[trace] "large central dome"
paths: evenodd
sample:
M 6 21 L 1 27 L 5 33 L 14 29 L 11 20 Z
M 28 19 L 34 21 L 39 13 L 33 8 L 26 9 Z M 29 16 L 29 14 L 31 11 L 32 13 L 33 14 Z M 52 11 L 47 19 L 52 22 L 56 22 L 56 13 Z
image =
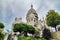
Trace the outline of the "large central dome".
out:
M 38 16 L 34 8 L 33 9 L 33 5 L 31 5 L 31 7 L 28 11 L 27 15 L 26 16 L 27 23 L 33 25 L 33 26 L 37 26 L 38 22 Z
M 27 16 L 31 13 L 32 13 L 37 16 L 38 16 L 34 8 L 33 9 L 33 5 L 31 5 L 31 7 L 28 11 Z

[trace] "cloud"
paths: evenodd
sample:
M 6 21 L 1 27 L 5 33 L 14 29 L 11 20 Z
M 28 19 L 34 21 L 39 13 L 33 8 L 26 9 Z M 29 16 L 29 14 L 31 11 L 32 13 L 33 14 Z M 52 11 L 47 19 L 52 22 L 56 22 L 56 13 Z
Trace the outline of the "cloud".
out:
M 42 17 L 46 17 L 47 12 L 52 9 L 53 10 L 57 10 L 55 11 L 60 12 L 58 10 L 59 8 L 58 7 L 60 6 L 56 7 L 56 6 L 60 4 L 56 4 L 58 3 L 58 1 L 46 0 L 43 1 L 43 0 L 41 2 L 40 8 L 39 6 L 37 13 L 38 11 L 39 17 L 39 19 L 42 19 Z
M 38 13 L 39 19 L 42 19 L 42 17 L 46 17 L 47 12 L 51 9 L 53 9 L 59 12 L 60 12 L 60 0 L 0 0 L 0 21 L 4 22 L 5 24 L 5 26 L 9 27 L 7 28 L 8 30 L 11 26 L 10 27 L 11 23 L 12 21 L 13 23 L 14 18 L 17 17 L 22 17 L 23 21 L 26 22 L 26 15 L 28 11 L 30 8 L 31 4 L 33 4 L 33 6 L 37 13 Z M 7 26 L 8 25 L 10 26 Z M 5 28 L 6 30 L 6 27 Z

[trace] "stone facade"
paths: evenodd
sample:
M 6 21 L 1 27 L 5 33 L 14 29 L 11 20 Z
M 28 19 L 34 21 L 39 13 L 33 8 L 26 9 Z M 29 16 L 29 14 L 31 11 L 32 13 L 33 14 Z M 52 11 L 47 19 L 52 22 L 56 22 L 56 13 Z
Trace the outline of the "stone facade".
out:
M 22 22 L 22 18 L 15 18 L 15 22 L 13 23 L 21 23 Z
M 33 5 L 31 5 L 31 7 L 28 11 L 27 15 L 26 16 L 27 24 L 33 25 L 33 26 L 37 27 L 38 23 L 38 16 L 34 8 L 33 9 Z
M 40 33 L 42 26 L 43 21 L 39 20 L 38 19 L 38 15 L 33 7 L 33 5 L 31 5 L 31 7 L 28 11 L 26 17 L 26 19 L 27 23 L 25 24 L 33 25 L 31 26 L 35 27 L 35 29 L 39 31 L 38 34 L 39 37 L 41 33 Z M 22 18 L 15 18 L 15 20 L 12 25 L 12 26 L 17 23 L 23 23 L 22 20 Z M 12 35 L 11 33 L 13 39 L 16 40 L 17 40 L 17 35 L 13 35 L 16 34 L 12 31 L 14 30 L 11 31 Z M 13 30 L 13 27 L 12 28 Z M 14 38 L 14 36 L 15 36 L 15 37 Z
M 28 11 L 26 17 L 27 24 L 32 25 L 35 29 L 39 31 L 37 34 L 39 36 L 43 35 L 42 34 L 42 32 L 41 32 L 43 29 L 44 22 L 44 18 L 41 22 L 41 20 L 38 20 L 38 15 L 36 11 L 33 7 L 33 5 L 31 5 L 31 7 Z M 41 30 L 41 29 L 42 29 L 42 30 Z
M 53 38 L 53 39 L 58 40 L 60 40 L 60 31 L 56 31 L 58 32 L 53 32 L 51 33 Z
M 45 27 L 49 29 L 51 29 L 51 28 L 47 26 L 45 21 L 43 17 L 43 20 L 41 21 L 42 20 L 38 20 L 38 15 L 36 11 L 33 7 L 33 5 L 31 5 L 31 7 L 28 11 L 26 17 L 26 18 L 27 23 L 26 24 L 32 25 L 34 27 L 39 31 L 38 34 L 39 37 L 41 35 L 42 38 L 42 31 L 44 27 L 45 29 Z M 60 40 L 59 36 L 60 37 L 59 33 L 60 35 L 60 31 L 58 32 L 53 32 L 51 33 L 53 38 L 55 39 L 55 38 L 59 40 Z M 15 18 L 15 20 L 12 25 L 12 26 L 17 23 L 22 23 L 22 18 Z M 13 35 L 15 34 L 12 29 L 11 33 L 13 40 L 17 40 L 17 35 Z M 6 40 L 9 34 L 7 34 L 5 40 Z M 12 28 L 13 30 L 13 27 Z

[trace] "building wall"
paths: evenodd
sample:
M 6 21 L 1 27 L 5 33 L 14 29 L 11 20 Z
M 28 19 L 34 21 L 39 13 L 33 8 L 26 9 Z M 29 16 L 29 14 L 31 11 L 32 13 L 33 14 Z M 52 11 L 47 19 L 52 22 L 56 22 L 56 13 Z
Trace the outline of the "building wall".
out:
M 56 31 L 58 32 L 53 32 L 51 33 L 53 38 L 53 39 L 60 40 L 60 31 Z
M 26 17 L 27 23 L 36 27 L 37 27 L 38 23 L 38 15 L 33 7 L 33 5 L 31 5 L 31 7 L 28 11 Z
M 22 22 L 22 18 L 15 18 L 15 22 L 13 23 L 21 23 Z

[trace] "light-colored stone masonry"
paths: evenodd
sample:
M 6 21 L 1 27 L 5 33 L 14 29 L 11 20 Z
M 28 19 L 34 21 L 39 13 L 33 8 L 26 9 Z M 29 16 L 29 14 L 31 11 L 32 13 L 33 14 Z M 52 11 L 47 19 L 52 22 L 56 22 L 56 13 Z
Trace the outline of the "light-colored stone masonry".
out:
M 56 31 L 58 32 L 53 32 L 51 33 L 54 40 L 60 40 L 60 31 Z

